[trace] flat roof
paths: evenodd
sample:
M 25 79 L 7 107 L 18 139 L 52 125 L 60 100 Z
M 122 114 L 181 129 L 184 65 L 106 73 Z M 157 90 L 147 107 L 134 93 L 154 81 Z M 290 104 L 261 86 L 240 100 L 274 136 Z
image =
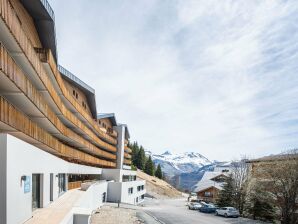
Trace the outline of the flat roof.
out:
M 97 115 L 97 119 L 100 119 L 98 120 L 102 119 L 107 118 L 112 122 L 113 126 L 117 126 L 117 123 L 116 118 L 114 113 L 98 113 Z
M 90 107 L 91 113 L 94 119 L 98 118 L 97 117 L 97 113 L 95 95 L 95 90 L 72 73 L 61 65 L 58 65 L 58 69 L 62 76 L 62 78 L 63 78 L 78 88 L 86 95 L 89 107 Z

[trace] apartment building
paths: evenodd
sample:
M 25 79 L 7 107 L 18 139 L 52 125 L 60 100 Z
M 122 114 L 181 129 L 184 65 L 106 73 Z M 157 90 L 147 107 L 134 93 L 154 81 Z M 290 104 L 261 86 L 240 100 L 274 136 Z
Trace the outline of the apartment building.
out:
M 137 177 L 136 171 L 131 170 L 130 164 L 131 162 L 131 149 L 127 147 L 129 137 L 130 137 L 128 128 L 126 124 L 119 124 L 116 122 L 116 118 L 114 114 L 98 114 L 98 120 L 100 124 L 109 130 L 113 131 L 112 127 L 114 123 L 119 125 L 114 126 L 114 130 L 118 133 L 117 138 L 118 142 L 122 144 L 117 144 L 117 156 L 116 169 L 103 168 L 102 173 L 102 179 L 107 180 L 108 184 L 107 201 L 116 203 L 119 202 L 131 204 L 138 204 L 144 200 L 144 196 L 146 192 L 145 187 L 145 180 L 138 180 Z
M 28 222 L 35 217 L 36 210 L 47 208 L 66 195 L 70 198 L 73 191 L 79 199 L 73 202 L 74 206 L 87 217 L 86 224 L 92 210 L 98 207 L 114 194 L 127 190 L 125 178 L 135 172 L 130 170 L 131 151 L 127 146 L 129 135 L 127 125 L 118 124 L 113 114 L 98 114 L 95 97 L 95 90 L 58 63 L 58 51 L 56 47 L 56 41 L 54 13 L 47 0 L 0 0 L 0 223 L 14 224 Z M 138 203 L 146 191 L 137 180 L 132 180 L 128 188 L 135 188 L 143 190 L 129 190 L 134 200 L 118 197 L 119 202 Z M 76 212 L 67 210 L 67 216 L 71 217 L 64 223 L 85 223 L 75 221 L 81 218 L 74 218 Z M 121 183 L 121 187 L 114 190 L 108 190 L 110 182 Z M 82 186 L 85 193 L 74 190 Z M 114 175 L 108 175 L 111 169 Z

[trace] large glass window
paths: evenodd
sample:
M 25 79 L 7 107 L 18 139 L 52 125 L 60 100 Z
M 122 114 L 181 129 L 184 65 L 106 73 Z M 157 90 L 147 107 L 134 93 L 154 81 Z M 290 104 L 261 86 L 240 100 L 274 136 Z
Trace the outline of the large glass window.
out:
M 58 191 L 59 195 L 66 191 L 66 175 L 64 174 L 58 174 Z
M 123 183 L 124 182 L 135 181 L 136 179 L 136 175 L 123 175 L 122 178 Z

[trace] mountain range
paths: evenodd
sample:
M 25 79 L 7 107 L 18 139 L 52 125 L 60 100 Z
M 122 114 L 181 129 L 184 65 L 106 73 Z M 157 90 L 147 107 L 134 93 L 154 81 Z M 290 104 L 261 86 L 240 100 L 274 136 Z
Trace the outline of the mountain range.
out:
M 170 177 L 178 174 L 185 173 L 190 173 L 196 171 L 201 168 L 212 163 L 210 160 L 198 153 L 192 152 L 188 152 L 176 154 L 172 153 L 169 151 L 167 151 L 159 155 L 158 154 L 154 154 L 149 151 L 145 151 L 146 155 L 149 156 L 149 154 L 156 165 L 160 164 L 162 169 L 164 173 L 165 174 Z
M 148 157 L 150 155 L 155 165 L 161 164 L 160 165 L 165 176 L 168 181 L 169 182 L 176 187 L 182 190 L 191 190 L 194 185 L 198 182 L 206 171 L 212 171 L 218 165 L 222 164 L 224 162 L 211 161 L 207 158 L 199 153 L 195 152 L 188 152 L 180 153 L 176 154 L 169 151 L 165 151 L 164 153 L 160 154 L 154 154 L 150 151 L 144 151 Z

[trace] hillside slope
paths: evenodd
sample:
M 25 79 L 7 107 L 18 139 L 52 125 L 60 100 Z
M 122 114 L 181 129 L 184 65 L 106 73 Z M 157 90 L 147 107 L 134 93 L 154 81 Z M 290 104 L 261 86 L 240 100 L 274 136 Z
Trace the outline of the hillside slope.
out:
M 182 193 L 166 182 L 155 177 L 148 175 L 145 173 L 139 170 L 137 172 L 137 177 L 141 179 L 146 180 L 146 188 L 147 194 L 155 198 L 161 199 L 166 198 L 175 198 L 182 197 Z

